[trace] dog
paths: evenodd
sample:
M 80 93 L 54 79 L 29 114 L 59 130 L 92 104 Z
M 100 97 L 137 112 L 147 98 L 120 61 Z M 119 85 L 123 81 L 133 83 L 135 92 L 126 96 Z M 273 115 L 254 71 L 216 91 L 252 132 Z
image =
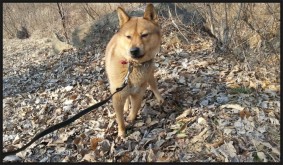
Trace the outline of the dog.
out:
M 131 17 L 125 12 L 123 8 L 118 7 L 117 11 L 120 27 L 118 31 L 111 39 L 106 47 L 105 56 L 105 68 L 110 85 L 111 94 L 115 92 L 117 88 L 121 86 L 128 71 L 128 64 L 131 63 L 132 67 L 127 86 L 121 91 L 115 94 L 112 99 L 113 107 L 115 111 L 117 124 L 118 124 L 118 136 L 125 137 L 125 127 L 123 111 L 127 111 L 131 107 L 127 120 L 132 123 L 136 117 L 139 110 L 147 87 L 148 85 L 161 105 L 164 101 L 157 87 L 157 82 L 154 76 L 155 65 L 154 64 L 154 59 L 157 53 L 159 53 L 161 45 L 161 33 L 159 24 L 157 14 L 152 4 L 147 4 L 143 17 Z

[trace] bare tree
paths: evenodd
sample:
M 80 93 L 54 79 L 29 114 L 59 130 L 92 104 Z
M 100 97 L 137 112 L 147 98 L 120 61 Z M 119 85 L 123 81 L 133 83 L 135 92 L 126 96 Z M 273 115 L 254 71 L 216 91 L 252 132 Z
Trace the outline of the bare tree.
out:
M 70 43 L 69 38 L 67 33 L 66 24 L 66 20 L 65 11 L 64 11 L 62 3 L 57 3 L 58 9 L 58 11 L 60 15 L 63 28 L 64 32 L 64 35 L 68 44 Z

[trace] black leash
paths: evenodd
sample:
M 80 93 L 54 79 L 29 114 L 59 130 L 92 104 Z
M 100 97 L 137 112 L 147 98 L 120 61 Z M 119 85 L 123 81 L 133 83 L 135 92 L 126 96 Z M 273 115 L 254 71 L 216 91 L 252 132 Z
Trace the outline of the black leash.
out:
M 115 92 L 112 94 L 106 99 L 94 105 L 83 110 L 77 114 L 70 118 L 62 122 L 52 126 L 35 135 L 35 137 L 28 143 L 22 147 L 16 150 L 2 153 L 3 159 L 7 156 L 9 155 L 13 155 L 19 152 L 24 150 L 37 140 L 42 137 L 54 131 L 66 126 L 71 123 L 73 122 L 82 116 L 86 114 L 94 109 L 99 107 L 103 105 L 111 99 L 113 95 L 120 91 L 124 89 L 128 83 L 128 81 L 129 75 L 132 70 L 132 66 L 129 62 L 128 67 L 128 71 L 123 83 L 121 86 L 122 87 L 117 88 Z

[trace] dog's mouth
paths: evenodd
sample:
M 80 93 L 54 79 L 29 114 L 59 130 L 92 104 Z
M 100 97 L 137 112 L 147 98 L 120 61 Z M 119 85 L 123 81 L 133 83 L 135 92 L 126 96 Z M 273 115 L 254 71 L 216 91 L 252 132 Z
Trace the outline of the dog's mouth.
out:
M 131 55 L 131 58 L 134 59 L 140 59 L 144 57 L 145 55 L 146 54 L 143 54 L 139 55 Z
M 141 55 L 139 55 L 133 58 L 139 59 L 143 57 L 145 55 L 143 54 Z

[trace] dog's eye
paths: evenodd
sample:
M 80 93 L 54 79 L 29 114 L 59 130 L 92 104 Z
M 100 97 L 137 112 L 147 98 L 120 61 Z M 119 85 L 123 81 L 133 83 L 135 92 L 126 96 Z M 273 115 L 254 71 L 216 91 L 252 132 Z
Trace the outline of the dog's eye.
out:
M 131 39 L 131 36 L 129 35 L 125 36 L 129 39 Z
M 148 36 L 147 32 L 146 34 L 142 34 L 141 37 L 144 38 Z

